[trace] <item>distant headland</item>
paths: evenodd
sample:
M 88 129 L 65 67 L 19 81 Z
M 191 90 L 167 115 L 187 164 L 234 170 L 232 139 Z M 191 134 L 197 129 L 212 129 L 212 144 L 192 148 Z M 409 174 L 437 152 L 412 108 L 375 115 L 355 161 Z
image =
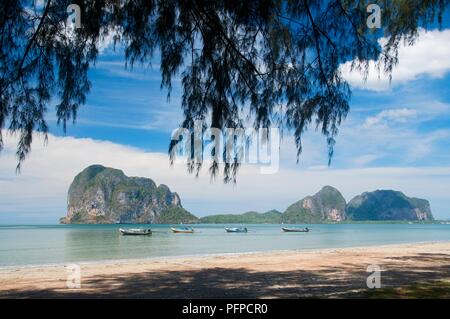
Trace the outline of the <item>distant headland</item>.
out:
M 66 216 L 60 219 L 60 223 L 71 224 L 147 223 L 156 224 L 191 223 L 312 223 L 358 221 L 429 221 L 434 220 L 428 200 L 410 197 L 401 192 L 392 190 L 378 190 L 371 192 L 365 192 L 355 197 L 348 203 L 337 189 L 331 186 L 325 186 L 318 192 L 312 196 L 308 196 L 288 206 L 284 212 L 273 210 L 264 213 L 248 212 L 241 214 L 230 214 L 214 215 L 198 218 L 183 208 L 178 193 L 172 192 L 167 185 L 157 185 L 152 179 L 139 177 L 128 177 L 120 170 L 99 165 L 92 165 L 85 169 L 76 176 L 70 186 L 68 193 L 68 211 Z

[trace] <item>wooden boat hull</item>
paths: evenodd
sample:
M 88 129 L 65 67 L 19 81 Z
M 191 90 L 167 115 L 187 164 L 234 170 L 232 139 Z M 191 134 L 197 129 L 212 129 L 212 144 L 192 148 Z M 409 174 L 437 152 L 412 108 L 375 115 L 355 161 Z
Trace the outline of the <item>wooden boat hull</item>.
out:
M 305 232 L 303 233 L 309 232 L 309 229 L 301 229 L 291 228 L 287 228 L 283 227 L 282 230 L 285 232 Z
M 122 235 L 127 236 L 134 236 L 151 235 L 152 233 L 151 229 L 119 229 L 119 231 Z
M 248 231 L 247 228 L 225 228 L 226 232 L 231 233 L 246 233 Z
M 181 229 L 173 228 L 172 226 L 171 231 L 174 233 L 194 233 L 194 230 L 192 229 Z

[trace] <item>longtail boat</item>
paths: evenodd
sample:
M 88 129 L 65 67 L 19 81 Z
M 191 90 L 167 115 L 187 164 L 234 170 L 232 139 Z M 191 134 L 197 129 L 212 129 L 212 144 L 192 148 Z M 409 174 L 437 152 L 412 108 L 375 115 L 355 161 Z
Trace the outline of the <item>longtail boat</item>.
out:
M 246 233 L 248 231 L 246 227 L 228 227 L 224 229 L 227 231 L 225 232 L 234 233 Z
M 282 230 L 285 232 L 309 232 L 309 228 L 308 227 L 304 228 L 288 227 L 282 227 Z
M 123 235 L 151 235 L 152 233 L 151 229 L 135 228 L 125 229 L 119 228 L 119 232 Z
M 175 233 L 194 233 L 194 229 L 191 227 L 171 227 L 171 231 Z

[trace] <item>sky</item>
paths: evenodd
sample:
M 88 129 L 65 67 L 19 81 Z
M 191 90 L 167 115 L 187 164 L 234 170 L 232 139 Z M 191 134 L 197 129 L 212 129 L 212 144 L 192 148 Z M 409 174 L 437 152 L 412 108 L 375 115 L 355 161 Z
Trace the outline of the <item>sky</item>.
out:
M 46 145 L 41 137 L 36 136 L 30 156 L 23 164 L 20 175 L 15 173 L 17 137 L 5 131 L 5 148 L 0 154 L 0 224 L 16 224 L 55 223 L 66 214 L 68 188 L 75 175 L 88 165 L 98 164 L 121 169 L 129 176 L 151 177 L 157 184 L 164 183 L 179 194 L 184 207 L 198 216 L 220 213 L 241 213 L 249 210 L 264 211 L 272 209 L 283 210 L 294 202 L 319 190 L 324 185 L 336 186 L 348 201 L 362 192 L 380 189 L 393 189 L 403 191 L 406 195 L 429 199 L 435 218 L 446 219 L 450 217 L 450 28 L 421 30 L 415 46 L 401 46 L 399 50 L 399 65 L 394 69 L 391 82 L 384 75 L 372 70 L 366 83 L 358 72 L 351 72 L 348 63 L 341 66 L 342 73 L 352 87 L 351 111 L 340 128 L 332 163 L 328 166 L 326 141 L 321 133 L 310 129 L 305 136 L 300 163 L 296 163 L 296 150 L 292 137 L 284 136 L 281 147 L 279 172 L 264 176 L 256 165 L 245 165 L 241 168 L 236 185 L 222 183 L 220 177 L 212 182 L 205 167 L 199 177 L 188 174 L 184 165 L 178 163 L 170 168 L 167 150 L 172 130 L 177 128 L 182 118 L 181 105 L 181 82 L 175 79 L 169 102 L 165 90 L 160 89 L 160 74 L 157 59 L 151 66 L 125 69 L 123 55 L 106 47 L 89 75 L 93 85 L 86 104 L 80 108 L 75 125 L 69 125 L 66 135 L 56 123 L 55 112 L 49 107 L 50 136 Z

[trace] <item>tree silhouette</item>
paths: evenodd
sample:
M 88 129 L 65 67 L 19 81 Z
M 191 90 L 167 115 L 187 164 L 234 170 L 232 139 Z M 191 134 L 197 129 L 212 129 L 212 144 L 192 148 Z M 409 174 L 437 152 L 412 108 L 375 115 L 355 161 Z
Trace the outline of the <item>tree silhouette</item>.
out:
M 161 86 L 170 92 L 173 78 L 181 75 L 183 92 L 181 106 L 184 117 L 181 127 L 192 129 L 196 119 L 205 120 L 205 127 L 242 127 L 250 122 L 253 127 L 279 127 L 294 133 L 299 157 L 302 150 L 302 135 L 309 126 L 313 125 L 325 135 L 331 159 L 339 125 L 349 111 L 350 87 L 341 75 L 339 66 L 346 61 L 353 61 L 352 67 L 367 75 L 369 60 L 378 60 L 379 71 L 389 73 L 397 62 L 398 47 L 402 40 L 412 45 L 417 36 L 418 29 L 440 21 L 449 0 L 390 0 L 376 1 L 382 9 L 381 29 L 371 29 L 366 25 L 369 1 L 345 0 L 261 0 L 247 1 L 225 0 L 181 0 L 41 1 L 3 0 L 0 5 L 0 129 L 7 129 L 18 134 L 20 138 L 17 146 L 18 168 L 31 148 L 33 132 L 47 133 L 46 113 L 51 101 L 55 99 L 58 123 L 65 129 L 68 121 L 74 121 L 79 107 L 84 104 L 91 85 L 86 73 L 99 55 L 99 46 L 104 38 L 113 36 L 115 43 L 123 48 L 127 65 L 131 67 L 137 63 L 147 63 L 156 56 L 160 56 Z M 68 31 L 66 7 L 73 2 L 81 7 L 82 28 Z M 235 180 L 239 163 L 224 164 L 224 181 Z M 201 164 L 190 161 L 189 171 L 198 171 Z M 219 163 L 213 163 L 211 171 L 214 176 L 217 172 Z M 382 46 L 378 41 L 381 36 L 389 40 Z M 178 141 L 171 141 L 170 151 Z M 0 149 L 4 143 L 0 134 Z

